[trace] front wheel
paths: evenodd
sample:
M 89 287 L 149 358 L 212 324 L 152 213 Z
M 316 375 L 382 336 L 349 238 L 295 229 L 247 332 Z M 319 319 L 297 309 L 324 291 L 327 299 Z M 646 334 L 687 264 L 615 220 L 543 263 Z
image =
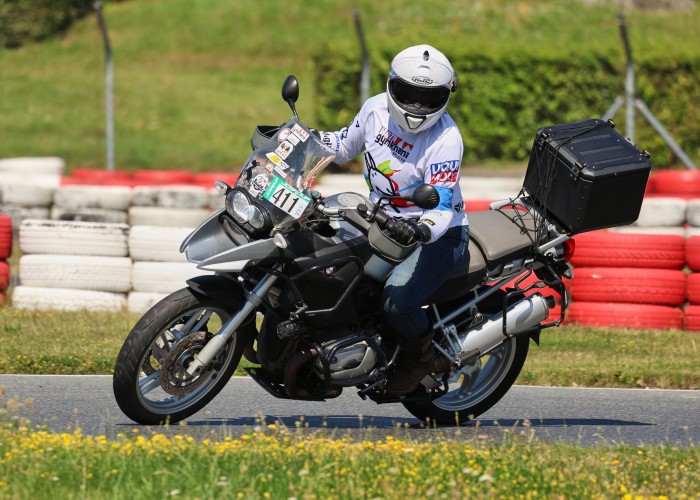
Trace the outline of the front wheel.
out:
M 449 374 L 448 383 L 448 392 L 437 399 L 427 402 L 407 402 L 403 403 L 407 410 L 419 419 L 449 425 L 458 425 L 474 418 L 488 410 L 505 395 L 517 378 L 527 357 L 529 346 L 529 336 L 520 336 L 511 339 L 473 362 Z
M 138 321 L 127 338 L 118 356 L 114 371 L 113 388 L 117 403 L 126 416 L 139 423 L 148 425 L 155 424 L 174 423 L 188 417 L 201 409 L 216 396 L 230 379 L 241 358 L 245 341 L 255 323 L 251 320 L 238 330 L 210 366 L 198 375 L 191 376 L 187 372 L 187 368 L 209 340 L 236 311 L 235 307 L 221 304 L 205 296 L 196 294 L 190 288 L 184 288 L 170 295 L 154 306 Z

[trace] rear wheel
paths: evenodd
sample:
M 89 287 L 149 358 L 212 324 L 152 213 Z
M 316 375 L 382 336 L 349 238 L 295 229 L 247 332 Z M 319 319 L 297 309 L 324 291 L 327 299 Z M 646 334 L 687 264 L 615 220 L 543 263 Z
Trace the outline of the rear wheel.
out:
M 205 296 L 196 294 L 187 287 L 166 297 L 147 312 L 135 326 L 127 338 L 118 356 L 114 371 L 113 388 L 117 403 L 126 416 L 141 424 L 155 424 L 174 423 L 190 416 L 208 404 L 221 390 L 230 379 L 241 358 L 245 341 L 254 329 L 254 322 L 250 321 L 238 330 L 210 366 L 198 375 L 188 375 L 187 368 L 210 339 L 239 308 L 221 304 Z
M 448 383 L 448 392 L 437 399 L 427 402 L 407 402 L 403 403 L 407 410 L 419 419 L 446 425 L 458 425 L 474 418 L 488 410 L 505 395 L 517 378 L 527 357 L 530 339 L 527 335 L 513 338 L 475 361 L 449 374 Z

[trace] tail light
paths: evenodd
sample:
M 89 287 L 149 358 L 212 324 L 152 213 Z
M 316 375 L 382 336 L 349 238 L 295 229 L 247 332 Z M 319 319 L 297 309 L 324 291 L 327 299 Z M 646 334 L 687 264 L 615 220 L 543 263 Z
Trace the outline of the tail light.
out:
M 563 244 L 563 258 L 564 262 L 568 263 L 572 258 L 574 254 L 575 250 L 575 243 L 574 239 L 567 239 Z

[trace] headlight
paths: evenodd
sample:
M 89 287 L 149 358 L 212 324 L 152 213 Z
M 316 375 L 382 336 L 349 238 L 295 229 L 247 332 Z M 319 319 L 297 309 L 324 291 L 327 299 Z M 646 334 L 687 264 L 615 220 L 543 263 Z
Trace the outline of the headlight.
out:
M 247 196 L 242 191 L 234 190 L 227 195 L 226 202 L 226 209 L 234 218 L 238 222 L 243 225 L 248 224 L 255 230 L 263 229 L 267 223 L 264 215 L 260 208 L 252 204 Z

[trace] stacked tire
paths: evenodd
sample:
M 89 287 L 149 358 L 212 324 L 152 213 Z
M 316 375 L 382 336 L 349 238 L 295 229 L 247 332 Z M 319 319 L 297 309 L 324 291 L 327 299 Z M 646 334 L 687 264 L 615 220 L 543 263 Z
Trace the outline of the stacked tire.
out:
M 684 326 L 686 330 L 695 331 L 700 331 L 700 228 L 690 228 L 685 247 L 686 257 L 686 265 L 690 273 L 687 278 L 687 294 L 688 302 L 684 310 L 684 316 L 685 322 Z
M 29 157 L 27 158 L 14 158 L 0 159 L 0 212 L 10 216 L 13 220 L 13 226 L 16 234 L 22 221 L 29 218 L 48 218 L 54 192 L 60 184 L 60 179 L 66 165 L 62 159 L 54 157 Z
M 0 214 L 0 305 L 4 305 L 6 301 L 6 292 L 11 283 L 11 277 L 10 266 L 8 260 L 12 253 L 13 247 L 13 222 L 11 217 L 5 214 Z
M 131 226 L 191 227 L 196 227 L 208 217 L 211 212 L 210 205 L 211 200 L 209 190 L 201 186 L 189 185 L 164 185 L 160 186 L 135 186 L 134 194 L 129 212 L 129 222 Z
M 66 221 L 29 219 L 22 222 L 19 232 L 19 244 L 22 254 L 19 263 L 19 284 L 13 290 L 13 305 L 19 309 L 33 310 L 92 311 L 120 311 L 126 306 L 126 294 L 131 290 L 132 261 L 128 256 L 128 236 L 129 228 L 126 224 L 77 221 Z
M 187 261 L 184 255 L 179 252 L 180 244 L 191 232 L 193 228 L 187 227 L 172 227 L 137 225 L 131 227 L 128 240 L 129 252 L 133 261 L 132 289 L 128 297 L 127 307 L 130 312 L 143 313 L 167 295 L 186 286 L 186 281 L 195 276 L 212 273 L 196 269 L 195 265 Z
M 667 234 L 631 234 L 602 231 L 579 234 L 575 237 L 576 249 L 572 262 L 575 267 L 571 288 L 572 301 L 567 318 L 568 323 L 592 326 L 662 329 L 679 329 L 683 327 L 683 309 L 687 295 L 687 279 L 683 268 L 685 264 L 685 238 L 679 235 Z
M 114 224 L 125 224 L 127 220 L 127 212 L 131 204 L 132 190 L 129 186 L 81 185 L 62 185 L 55 191 L 51 215 L 51 219 L 63 221 L 77 221 Z

